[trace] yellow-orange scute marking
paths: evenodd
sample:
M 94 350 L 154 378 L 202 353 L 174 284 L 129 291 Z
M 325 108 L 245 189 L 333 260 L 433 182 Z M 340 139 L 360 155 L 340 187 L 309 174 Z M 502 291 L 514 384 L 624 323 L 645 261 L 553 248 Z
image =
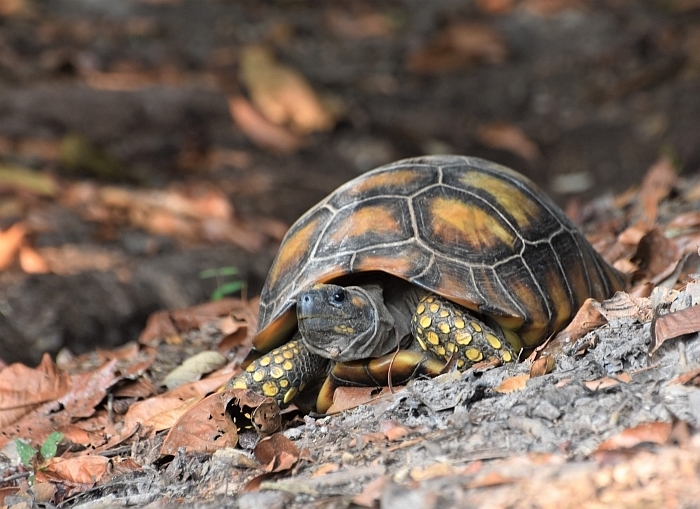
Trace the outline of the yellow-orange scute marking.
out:
M 499 204 L 500 208 L 508 213 L 516 222 L 519 228 L 524 229 L 531 229 L 543 211 L 541 206 L 518 188 L 508 181 L 485 173 L 471 171 L 466 173 L 460 177 L 460 181 L 468 188 L 473 187 L 487 192 L 493 197 L 493 201 Z
M 502 248 L 502 245 L 513 246 L 516 240 L 516 236 L 491 214 L 475 205 L 455 198 L 445 197 L 435 197 L 429 202 L 430 214 L 434 236 L 442 240 L 444 245 L 461 245 L 468 246 L 475 252 L 491 250 Z
M 318 218 L 311 221 L 285 240 L 284 244 L 280 249 L 274 264 L 268 276 L 267 285 L 274 288 L 280 276 L 295 268 L 303 255 L 309 251 L 312 239 L 319 225 L 319 220 Z
M 371 232 L 375 235 L 382 235 L 393 234 L 402 229 L 399 223 L 396 219 L 392 208 L 385 205 L 369 205 L 356 210 L 343 221 L 337 224 L 334 232 L 330 235 L 329 240 L 338 245 L 348 242 L 352 239 L 364 236 Z
M 404 170 L 396 170 L 379 173 L 375 175 L 368 176 L 358 181 L 348 192 L 348 194 L 355 195 L 361 195 L 372 190 L 383 187 L 398 188 L 412 184 L 420 176 L 417 172 L 410 169 Z

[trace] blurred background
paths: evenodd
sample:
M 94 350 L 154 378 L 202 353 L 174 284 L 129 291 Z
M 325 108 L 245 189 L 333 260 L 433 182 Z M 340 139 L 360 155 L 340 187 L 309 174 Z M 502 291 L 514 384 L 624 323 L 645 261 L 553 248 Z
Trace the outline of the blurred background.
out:
M 0 0 L 0 361 L 37 363 L 43 352 L 80 352 L 137 338 L 149 314 L 157 309 L 183 307 L 211 298 L 218 289 L 239 290 L 249 299 L 258 294 L 284 231 L 304 211 L 344 181 L 381 164 L 420 154 L 458 153 L 484 157 L 512 167 L 531 177 L 576 219 L 584 199 L 606 199 L 639 183 L 649 166 L 662 154 L 672 158 L 683 175 L 700 169 L 700 0 L 430 0 L 347 1 L 119 0 Z

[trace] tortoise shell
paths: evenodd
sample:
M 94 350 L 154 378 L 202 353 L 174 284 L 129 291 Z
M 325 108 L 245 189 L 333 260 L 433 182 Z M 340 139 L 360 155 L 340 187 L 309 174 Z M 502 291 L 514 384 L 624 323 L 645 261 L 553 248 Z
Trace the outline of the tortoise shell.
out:
M 255 351 L 266 352 L 286 342 L 296 328 L 295 300 L 299 291 L 315 283 L 331 281 L 344 276 L 372 271 L 388 273 L 492 318 L 506 330 L 514 332 L 525 347 L 535 346 L 565 326 L 588 297 L 602 301 L 623 287 L 623 277 L 599 256 L 580 232 L 551 200 L 528 179 L 510 169 L 479 158 L 458 156 L 428 156 L 397 161 L 368 172 L 341 186 L 295 222 L 285 236 L 262 291 L 259 318 L 259 331 L 254 340 Z

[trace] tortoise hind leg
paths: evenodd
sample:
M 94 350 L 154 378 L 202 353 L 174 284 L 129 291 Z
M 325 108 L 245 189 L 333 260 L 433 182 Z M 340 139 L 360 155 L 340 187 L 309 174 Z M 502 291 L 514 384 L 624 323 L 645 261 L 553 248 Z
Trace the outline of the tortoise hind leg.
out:
M 304 390 L 309 384 L 322 378 L 327 375 L 330 361 L 311 352 L 307 349 L 298 337 L 291 341 L 255 360 L 241 373 L 227 384 L 227 388 L 248 389 L 272 398 L 282 408 L 288 406 L 300 392 Z
M 390 376 L 392 385 L 404 385 L 410 380 L 422 375 L 429 376 L 435 376 L 441 373 L 446 363 L 442 360 L 436 359 L 434 355 L 428 352 L 409 350 L 399 350 L 374 359 L 352 361 L 341 363 L 336 363 L 332 368 L 319 393 L 316 404 L 317 411 L 324 414 L 333 402 L 333 395 L 336 389 L 341 386 L 370 387 L 378 387 L 387 386 Z
M 503 331 L 497 325 L 491 326 L 467 309 L 436 295 L 427 295 L 420 300 L 412 319 L 412 330 L 414 337 L 424 351 L 429 352 L 446 361 L 456 358 L 456 367 L 461 370 L 479 362 L 497 359 L 503 362 L 511 362 L 517 359 L 517 354 Z

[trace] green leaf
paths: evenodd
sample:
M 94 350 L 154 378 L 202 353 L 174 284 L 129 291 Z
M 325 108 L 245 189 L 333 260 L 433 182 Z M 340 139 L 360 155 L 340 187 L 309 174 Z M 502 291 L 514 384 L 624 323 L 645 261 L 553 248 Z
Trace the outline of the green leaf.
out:
M 232 282 L 223 284 L 213 292 L 211 296 L 211 300 L 216 301 L 221 300 L 224 296 L 229 295 L 241 290 L 245 284 L 240 281 L 234 281 Z
M 55 457 L 57 451 L 57 447 L 60 442 L 64 437 L 64 434 L 54 431 L 47 438 L 43 443 L 40 450 L 41 456 L 45 459 L 47 459 Z
M 202 279 L 217 277 L 221 277 L 235 275 L 239 274 L 237 267 L 233 266 L 225 267 L 211 269 L 207 269 L 200 272 L 199 277 Z
M 15 442 L 18 454 L 23 465 L 27 467 L 32 467 L 32 460 L 36 455 L 38 451 L 33 447 L 27 443 L 19 439 L 15 438 L 14 440 Z

